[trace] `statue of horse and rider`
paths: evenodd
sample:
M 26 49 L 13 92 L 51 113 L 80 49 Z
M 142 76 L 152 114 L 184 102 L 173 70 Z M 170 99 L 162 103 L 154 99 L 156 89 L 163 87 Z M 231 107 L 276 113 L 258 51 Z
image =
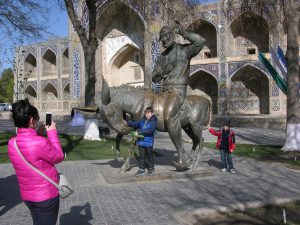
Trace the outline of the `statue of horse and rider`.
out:
M 104 79 L 101 94 L 101 104 L 99 105 L 102 118 L 107 123 L 120 134 L 118 140 L 122 135 L 130 133 L 131 128 L 127 126 L 123 119 L 123 113 L 127 113 L 131 115 L 133 120 L 138 120 L 143 116 L 143 112 L 146 107 L 152 106 L 156 115 L 158 120 L 157 127 L 158 131 L 168 132 L 172 142 L 175 146 L 178 154 L 178 161 L 174 162 L 175 168 L 189 168 L 196 169 L 199 165 L 202 146 L 202 130 L 210 124 L 212 111 L 212 103 L 209 95 L 186 95 L 189 78 L 190 68 L 190 60 L 200 52 L 205 43 L 205 39 L 199 35 L 191 32 L 185 31 L 181 26 L 177 24 L 174 30 L 167 26 L 163 27 L 160 32 L 160 40 L 165 50 L 158 58 L 152 74 L 152 81 L 155 83 L 160 82 L 162 89 L 160 93 L 155 93 L 130 87 L 121 87 L 110 89 Z M 193 141 L 192 151 L 188 152 L 184 148 L 181 129 L 183 129 Z M 190 42 L 189 44 L 179 44 L 174 41 L 175 35 L 174 31 Z M 196 151 L 198 145 L 198 150 Z

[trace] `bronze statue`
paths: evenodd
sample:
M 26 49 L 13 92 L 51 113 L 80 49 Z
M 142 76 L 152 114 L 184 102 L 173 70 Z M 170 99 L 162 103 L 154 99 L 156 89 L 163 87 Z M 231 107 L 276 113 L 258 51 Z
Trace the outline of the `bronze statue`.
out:
M 161 82 L 162 88 L 162 92 L 157 94 L 141 90 L 122 87 L 110 90 L 104 80 L 101 94 L 102 102 L 99 106 L 102 116 L 105 122 L 118 132 L 117 143 L 122 138 L 122 134 L 128 134 L 130 130 L 123 121 L 123 112 L 130 113 L 135 121 L 142 117 L 143 110 L 148 106 L 152 106 L 158 119 L 158 130 L 168 132 L 170 137 L 178 152 L 178 162 L 174 163 L 177 168 L 189 168 L 192 164 L 192 168 L 197 168 L 200 160 L 200 156 L 202 139 L 202 131 L 211 122 L 211 101 L 210 97 L 204 94 L 201 96 L 194 95 L 186 96 L 186 92 L 189 78 L 191 58 L 197 55 L 203 47 L 206 40 L 199 35 L 191 32 L 186 31 L 177 23 L 174 31 L 190 42 L 190 44 L 179 44 L 174 41 L 175 34 L 172 28 L 166 26 L 161 29 L 160 34 L 160 39 L 165 50 L 159 57 L 153 71 L 152 78 L 153 82 Z M 192 152 L 188 153 L 183 147 L 181 128 L 192 138 L 193 142 Z M 195 151 L 199 144 L 199 150 Z M 111 96 L 110 91 L 113 93 Z
M 168 132 L 168 127 L 171 127 L 165 122 L 169 122 L 164 119 L 166 100 L 163 95 L 157 95 L 152 92 L 132 87 L 128 87 L 122 86 L 124 87 L 105 89 L 109 91 L 106 93 L 102 93 L 102 98 L 109 99 L 109 101 L 105 100 L 105 104 L 99 104 L 101 116 L 107 124 L 108 124 L 121 135 L 127 134 L 133 129 L 126 125 L 123 119 L 123 112 L 125 112 L 132 115 L 133 120 L 136 120 L 142 117 L 144 109 L 149 106 L 152 106 L 156 115 L 158 120 L 157 125 L 157 131 Z M 177 169 L 188 168 L 190 167 L 194 169 L 198 167 L 200 160 L 200 156 L 202 148 L 202 130 L 206 128 L 210 124 L 212 112 L 211 101 L 210 97 L 204 94 L 203 96 L 190 95 L 185 98 L 178 112 L 179 116 L 179 122 L 180 130 L 183 129 L 193 141 L 192 151 L 190 152 L 185 151 L 183 147 L 183 143 L 182 139 L 175 139 L 172 137 L 171 139 L 176 148 L 179 156 L 179 150 L 181 150 L 182 162 L 180 165 L 175 165 Z M 173 132 L 169 132 L 170 138 Z M 122 167 L 128 169 L 128 165 Z M 179 145 L 182 149 L 177 149 Z
M 176 141 L 182 139 L 180 120 L 179 116 L 180 110 L 185 99 L 190 71 L 190 60 L 200 52 L 206 41 L 200 35 L 190 32 L 185 31 L 179 23 L 175 21 L 176 23 L 175 32 L 179 34 L 191 43 L 183 45 L 174 42 L 175 34 L 172 28 L 165 26 L 160 30 L 160 40 L 165 50 L 158 59 L 153 71 L 152 77 L 152 81 L 156 83 L 161 81 L 162 94 L 165 99 L 164 112 L 164 117 L 166 128 L 170 135 L 170 137 L 177 149 L 179 154 L 178 165 L 182 165 L 187 159 L 182 143 Z

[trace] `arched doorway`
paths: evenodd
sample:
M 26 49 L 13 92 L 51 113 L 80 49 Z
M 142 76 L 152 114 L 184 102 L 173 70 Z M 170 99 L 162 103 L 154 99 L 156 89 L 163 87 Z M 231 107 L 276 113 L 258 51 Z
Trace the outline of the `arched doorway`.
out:
M 210 74 L 204 71 L 201 70 L 197 72 L 192 74 L 189 79 L 189 85 L 193 90 L 197 89 L 200 90 L 204 92 L 211 97 L 212 101 L 212 110 L 213 114 L 217 114 L 218 112 L 218 85 L 216 79 Z
M 97 55 L 96 57 L 100 57 L 102 60 L 102 73 L 110 86 L 116 86 L 122 84 L 133 82 L 137 82 L 140 83 L 144 81 L 144 38 L 145 27 L 144 22 L 138 13 L 130 7 L 130 6 L 119 1 L 116 1 L 112 3 L 105 5 L 101 8 L 102 12 L 97 21 L 99 24 L 97 27 L 97 36 L 101 41 L 101 56 Z M 128 74 L 125 76 L 118 76 L 121 74 Z
M 42 76 L 56 76 L 57 72 L 56 67 L 56 56 L 54 52 L 52 50 L 48 49 L 47 50 L 44 54 L 42 58 Z
M 143 85 L 144 79 L 144 58 L 140 51 L 135 47 L 131 45 L 126 45 L 118 51 L 109 64 L 109 68 L 111 72 L 111 76 L 109 80 L 109 86 L 118 86 L 124 84 Z
M 251 12 L 246 12 L 241 15 L 234 20 L 230 25 L 231 33 L 233 36 L 234 41 L 233 44 L 233 55 L 239 55 L 237 56 L 245 55 L 258 54 L 258 51 L 265 53 L 269 52 L 269 27 L 267 21 L 261 16 Z
M 217 57 L 217 34 L 215 26 L 211 23 L 207 21 L 202 19 L 198 19 L 187 28 L 188 31 L 191 31 L 199 34 L 206 39 L 206 42 L 204 47 L 201 51 L 196 58 L 202 59 L 213 58 Z
M 229 95 L 229 114 L 270 114 L 269 104 L 270 106 L 269 85 L 269 79 L 262 71 L 251 65 L 246 65 L 240 69 L 231 77 L 230 82 L 231 80 Z

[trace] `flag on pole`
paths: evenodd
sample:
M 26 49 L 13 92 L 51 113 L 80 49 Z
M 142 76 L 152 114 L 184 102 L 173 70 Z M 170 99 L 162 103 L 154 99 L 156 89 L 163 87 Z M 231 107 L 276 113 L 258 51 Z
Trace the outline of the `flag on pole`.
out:
M 284 64 L 281 63 L 280 60 L 278 53 L 275 51 L 273 47 L 270 47 L 270 51 L 272 59 L 273 65 L 275 64 L 279 70 L 277 70 L 277 71 L 281 77 L 286 83 L 287 81 L 287 69 L 284 65 Z
M 277 53 L 277 54 L 279 58 L 280 62 L 287 71 L 287 62 L 284 55 L 283 51 L 278 44 Z
M 266 67 L 270 74 L 273 78 L 275 82 L 285 95 L 286 93 L 287 95 L 287 84 L 280 76 L 271 64 L 260 51 L 259 54 L 259 59 L 264 66 Z

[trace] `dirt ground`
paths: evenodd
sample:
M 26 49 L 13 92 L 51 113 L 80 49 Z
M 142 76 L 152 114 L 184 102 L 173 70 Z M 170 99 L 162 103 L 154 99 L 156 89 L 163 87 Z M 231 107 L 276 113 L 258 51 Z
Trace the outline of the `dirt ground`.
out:
M 200 216 L 196 214 L 189 214 L 181 215 L 179 220 L 182 225 L 279 225 L 283 224 L 292 225 L 300 225 L 300 202 L 292 202 L 282 205 L 274 205 L 268 206 L 261 208 L 256 208 L 248 209 L 243 212 L 238 211 L 227 213 L 219 213 L 211 214 L 208 216 Z M 286 223 L 283 222 L 283 209 L 285 210 L 286 216 Z

